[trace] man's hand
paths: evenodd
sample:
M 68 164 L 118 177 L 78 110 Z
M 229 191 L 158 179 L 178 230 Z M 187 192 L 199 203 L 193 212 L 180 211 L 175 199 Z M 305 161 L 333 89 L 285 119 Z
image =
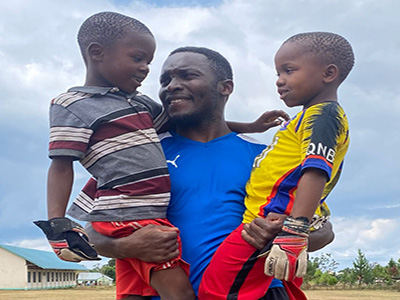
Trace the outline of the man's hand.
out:
M 264 132 L 273 127 L 277 126 L 290 119 L 287 113 L 281 110 L 271 110 L 273 111 L 268 111 L 263 113 L 257 120 L 250 124 L 251 128 L 251 132 Z
M 158 225 L 149 225 L 137 230 L 127 237 L 117 238 L 108 237 L 100 234 L 93 229 L 90 224 L 86 224 L 86 230 L 99 253 L 104 256 L 118 258 L 136 258 L 147 262 L 162 263 L 171 260 L 179 255 L 179 246 L 177 240 L 179 230 L 176 228 Z
M 249 224 L 244 224 L 242 234 L 242 238 L 248 243 L 254 247 L 260 250 L 278 234 L 281 230 L 284 221 L 286 217 L 286 215 L 270 212 L 265 219 L 260 217 L 255 219 Z
M 66 261 L 77 262 L 85 260 L 102 260 L 97 255 L 96 251 L 90 243 L 89 245 L 89 240 L 84 228 L 77 223 L 67 218 L 61 217 L 53 218 L 47 221 L 35 221 L 34 224 L 38 226 L 45 234 L 53 250 L 59 258 Z
M 278 279 L 282 279 L 287 281 L 291 281 L 296 277 L 302 277 L 306 274 L 307 266 L 307 250 L 309 231 L 309 223 L 307 218 L 301 217 L 295 219 L 289 216 L 284 222 L 281 233 L 273 240 L 271 251 L 260 254 L 260 256 L 267 256 L 265 263 L 264 273 L 268 276 L 273 276 Z
M 335 236 L 333 229 L 332 222 L 328 221 L 323 224 L 323 226 L 316 230 L 310 232 L 309 239 L 308 252 L 313 252 L 321 249 L 332 242 L 334 240 Z

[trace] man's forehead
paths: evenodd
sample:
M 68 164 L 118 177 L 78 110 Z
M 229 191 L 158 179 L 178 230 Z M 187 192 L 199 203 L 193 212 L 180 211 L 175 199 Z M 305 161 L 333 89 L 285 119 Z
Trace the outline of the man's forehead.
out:
M 202 54 L 190 52 L 179 52 L 174 54 L 173 54 L 167 58 L 163 65 L 163 71 L 168 71 L 176 69 L 194 69 L 211 68 L 207 57 Z

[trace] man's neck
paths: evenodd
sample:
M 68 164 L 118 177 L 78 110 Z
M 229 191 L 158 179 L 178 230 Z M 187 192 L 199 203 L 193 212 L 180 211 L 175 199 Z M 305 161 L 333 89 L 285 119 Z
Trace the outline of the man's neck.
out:
M 180 135 L 192 140 L 205 143 L 217 138 L 225 135 L 231 132 L 231 131 L 225 121 L 216 122 L 205 124 L 200 124 L 196 126 L 190 125 L 185 126 L 181 126 L 177 125 L 175 131 Z

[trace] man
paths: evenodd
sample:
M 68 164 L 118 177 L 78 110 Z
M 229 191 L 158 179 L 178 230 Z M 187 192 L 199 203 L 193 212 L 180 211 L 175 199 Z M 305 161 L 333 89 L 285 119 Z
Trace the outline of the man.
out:
M 159 95 L 175 129 L 161 136 L 161 141 L 168 164 L 171 181 L 171 200 L 168 210 L 168 218 L 180 231 L 182 242 L 182 256 L 191 266 L 189 277 L 196 292 L 202 275 L 216 249 L 229 233 L 241 223 L 244 206 L 245 186 L 251 171 L 253 160 L 266 146 L 239 134 L 232 132 L 225 122 L 224 111 L 226 103 L 233 90 L 232 71 L 228 61 L 218 53 L 207 48 L 185 47 L 173 51 L 163 65 L 160 80 L 161 87 Z M 146 261 L 158 262 L 167 261 L 178 254 L 175 230 L 158 226 L 146 226 L 128 237 L 119 239 L 101 238 L 90 229 L 91 238 L 100 254 L 111 257 L 136 257 Z M 255 247 L 261 248 L 280 231 L 283 217 L 277 215 L 277 221 L 259 219 L 245 228 L 244 238 Z M 257 129 L 250 129 L 256 131 L 278 125 L 277 117 L 286 115 L 279 110 L 266 113 L 256 121 Z M 279 294 L 273 298 L 264 299 L 287 299 L 282 285 L 278 283 Z M 320 243 L 327 244 L 333 239 L 332 235 Z

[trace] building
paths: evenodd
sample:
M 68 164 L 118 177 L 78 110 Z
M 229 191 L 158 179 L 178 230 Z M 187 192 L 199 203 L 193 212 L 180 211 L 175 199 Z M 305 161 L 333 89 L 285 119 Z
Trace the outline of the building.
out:
M 88 272 L 87 268 L 77 263 L 63 261 L 58 258 L 54 252 L 43 251 L 18 247 L 6 245 L 0 245 L 0 289 L 42 289 L 57 288 L 72 287 L 77 285 L 77 272 Z
M 113 279 L 108 276 L 105 275 L 98 272 L 86 272 L 84 273 L 79 273 L 78 276 L 77 283 L 80 285 L 86 285 L 84 286 L 91 285 L 98 285 L 109 286 L 113 285 Z

